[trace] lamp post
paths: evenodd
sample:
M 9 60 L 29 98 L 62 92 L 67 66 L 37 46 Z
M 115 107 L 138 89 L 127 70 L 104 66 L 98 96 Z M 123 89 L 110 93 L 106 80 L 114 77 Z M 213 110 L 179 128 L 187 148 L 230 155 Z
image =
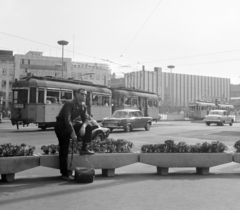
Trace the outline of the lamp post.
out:
M 67 45 L 69 43 L 67 42 L 68 41 L 62 40 L 57 42 L 59 43 L 57 44 L 62 45 L 62 79 L 63 77 L 63 64 L 64 50 L 64 45 Z

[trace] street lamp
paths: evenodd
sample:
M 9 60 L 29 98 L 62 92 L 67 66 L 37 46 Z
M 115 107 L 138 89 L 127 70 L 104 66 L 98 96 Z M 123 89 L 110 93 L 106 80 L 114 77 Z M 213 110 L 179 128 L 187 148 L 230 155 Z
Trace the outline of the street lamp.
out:
M 62 40 L 57 42 L 59 43 L 57 44 L 62 45 L 62 79 L 63 77 L 63 64 L 64 50 L 64 45 L 67 45 L 69 43 L 66 41 Z
M 171 74 L 172 73 L 172 69 L 176 67 L 172 65 L 168 65 L 170 66 L 166 66 L 170 69 Z

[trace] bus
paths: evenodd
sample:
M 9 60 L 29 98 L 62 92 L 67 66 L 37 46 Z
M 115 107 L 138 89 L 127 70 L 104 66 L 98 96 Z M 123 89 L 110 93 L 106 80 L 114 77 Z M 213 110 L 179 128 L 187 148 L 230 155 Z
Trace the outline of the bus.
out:
M 124 109 L 138 109 L 142 112 L 144 116 L 149 116 L 153 118 L 156 122 L 159 118 L 159 101 L 160 99 L 158 95 L 154 93 L 136 89 L 123 87 L 117 87 L 115 88 L 111 88 L 112 94 L 112 110 L 113 112 L 117 110 Z
M 189 108 L 188 117 L 192 119 L 198 119 L 200 120 L 204 119 L 205 115 L 208 115 L 211 110 L 227 110 L 229 114 L 235 116 L 235 110 L 233 105 L 227 104 L 218 103 L 210 102 L 201 101 L 197 101 L 193 103 L 189 103 Z
M 11 119 L 12 125 L 17 125 L 17 129 L 19 124 L 26 125 L 33 123 L 37 124 L 40 129 L 44 130 L 49 127 L 55 127 L 56 118 L 66 100 L 73 99 L 73 91 L 82 88 L 87 90 L 87 94 L 86 103 L 88 112 L 95 120 L 100 121 L 105 117 L 110 116 L 112 111 L 110 106 L 111 98 L 112 94 L 110 89 L 106 86 L 98 85 L 94 85 L 93 83 L 85 81 L 79 81 L 66 79 L 62 79 L 51 77 L 38 77 L 28 73 L 26 77 L 19 80 L 15 80 L 12 86 L 13 96 L 12 115 Z

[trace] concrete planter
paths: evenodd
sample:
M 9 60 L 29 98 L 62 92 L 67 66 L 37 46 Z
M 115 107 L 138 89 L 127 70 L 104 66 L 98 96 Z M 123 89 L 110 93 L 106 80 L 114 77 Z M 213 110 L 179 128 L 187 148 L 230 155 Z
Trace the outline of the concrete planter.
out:
M 102 169 L 102 174 L 105 176 L 114 176 L 115 172 L 115 169 L 121 167 L 132 164 L 137 163 L 139 160 L 139 154 L 133 153 L 97 153 L 93 155 L 86 155 L 87 161 L 83 156 L 76 154 L 73 155 L 72 170 L 76 167 L 91 167 L 91 165 L 87 162 L 89 161 L 95 169 Z M 40 156 L 40 165 L 46 167 L 54 168 L 59 169 L 59 155 L 57 154 L 55 155 L 46 155 Z M 68 159 L 69 165 L 71 160 L 71 155 L 69 155 Z
M 19 172 L 33 168 L 40 166 L 40 158 L 37 156 L 17 156 L 15 157 L 0 157 L 0 173 L 3 181 L 8 182 L 13 182 L 15 178 L 15 173 Z
M 143 163 L 155 166 L 157 166 L 157 173 L 161 175 L 167 175 L 168 173 L 168 169 L 171 167 L 195 167 L 198 174 L 209 174 L 209 168 L 215 166 L 227 163 L 232 162 L 232 154 L 224 153 L 141 153 L 140 156 L 140 162 Z
M 234 153 L 233 158 L 233 162 L 240 163 L 240 153 Z

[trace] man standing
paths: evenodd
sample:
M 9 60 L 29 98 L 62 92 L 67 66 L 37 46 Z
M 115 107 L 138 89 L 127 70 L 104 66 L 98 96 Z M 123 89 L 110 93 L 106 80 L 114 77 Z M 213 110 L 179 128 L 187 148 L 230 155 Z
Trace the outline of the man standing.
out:
M 59 114 L 56 118 L 57 119 L 55 128 L 55 132 L 59 142 L 59 154 L 60 172 L 62 175 L 62 179 L 67 180 L 73 180 L 73 177 L 70 176 L 68 169 L 68 155 L 70 140 L 75 141 L 77 140 L 77 134 L 74 129 L 74 126 L 80 127 L 80 136 L 83 136 L 82 141 L 82 147 L 80 151 L 80 155 L 91 155 L 95 153 L 87 149 L 87 144 L 91 142 L 92 130 L 92 125 L 88 124 L 89 116 L 87 112 L 87 108 L 85 104 L 87 94 L 87 90 L 81 88 L 74 92 L 74 99 L 66 101 Z M 77 121 L 81 117 L 82 124 L 79 126 L 79 123 L 77 126 Z

